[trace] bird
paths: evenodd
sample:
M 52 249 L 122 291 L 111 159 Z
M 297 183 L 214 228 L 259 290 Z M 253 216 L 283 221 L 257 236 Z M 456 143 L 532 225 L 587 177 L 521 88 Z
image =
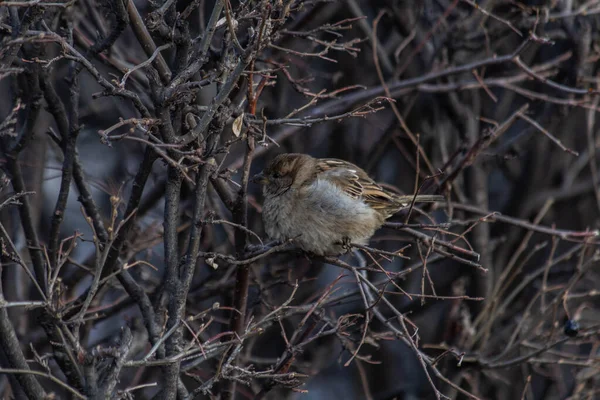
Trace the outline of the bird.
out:
M 417 202 L 436 202 L 445 200 L 443 196 L 435 195 L 399 195 L 384 188 L 373 180 L 364 170 L 347 161 L 331 158 L 315 158 L 307 154 L 293 153 L 284 153 L 273 158 L 261 172 L 252 177 L 251 181 L 262 186 L 264 201 L 262 209 L 262 217 L 266 233 L 273 240 L 282 242 L 290 240 L 303 250 L 317 256 L 337 256 L 347 252 L 351 244 L 367 245 L 369 240 L 385 221 L 400 210 L 410 205 L 413 199 Z

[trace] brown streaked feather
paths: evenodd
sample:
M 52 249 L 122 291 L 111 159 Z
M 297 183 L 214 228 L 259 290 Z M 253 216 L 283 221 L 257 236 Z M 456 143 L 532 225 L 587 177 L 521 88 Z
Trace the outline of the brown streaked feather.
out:
M 408 206 L 414 200 L 418 203 L 424 203 L 441 202 L 445 201 L 445 197 L 441 195 L 416 195 L 416 199 L 414 195 L 395 195 L 395 200 L 404 206 Z
M 342 160 L 334 159 L 320 159 L 317 165 L 318 173 L 332 182 L 350 196 L 354 198 L 362 198 L 369 206 L 386 214 L 392 214 L 404 205 L 396 200 L 395 195 L 388 192 L 367 175 L 367 173 L 355 165 Z
M 316 165 L 317 174 L 333 183 L 351 197 L 357 199 L 362 198 L 370 207 L 383 213 L 387 218 L 402 208 L 408 206 L 413 200 L 414 195 L 397 195 L 386 190 L 373 180 L 365 171 L 353 164 L 339 159 L 319 159 Z M 415 201 L 418 202 L 430 202 L 443 201 L 445 197 L 437 195 L 417 195 Z

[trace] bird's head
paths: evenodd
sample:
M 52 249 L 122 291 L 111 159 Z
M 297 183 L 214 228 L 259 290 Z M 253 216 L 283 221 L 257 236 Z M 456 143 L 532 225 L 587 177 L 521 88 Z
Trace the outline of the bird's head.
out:
M 296 189 L 311 182 L 314 178 L 316 174 L 316 160 L 312 157 L 306 154 L 286 153 L 277 156 L 272 160 L 263 171 L 253 177 L 252 182 L 262 185 L 265 196 L 278 196 L 283 194 L 290 189 Z

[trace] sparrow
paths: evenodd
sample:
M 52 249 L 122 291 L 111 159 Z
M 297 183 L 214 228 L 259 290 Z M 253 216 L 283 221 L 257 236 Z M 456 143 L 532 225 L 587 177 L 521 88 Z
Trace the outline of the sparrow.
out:
M 377 229 L 381 227 L 387 219 L 403 208 L 409 206 L 414 199 L 418 202 L 435 202 L 444 200 L 444 196 L 432 195 L 398 195 L 387 190 L 378 184 L 363 170 L 350 162 L 329 158 L 319 159 L 305 154 L 287 153 L 276 156 L 263 171 L 253 177 L 252 182 L 262 185 L 264 200 L 262 215 L 265 231 L 270 238 L 277 241 L 291 240 L 306 252 L 321 256 L 335 256 L 345 253 L 351 243 L 366 245 Z

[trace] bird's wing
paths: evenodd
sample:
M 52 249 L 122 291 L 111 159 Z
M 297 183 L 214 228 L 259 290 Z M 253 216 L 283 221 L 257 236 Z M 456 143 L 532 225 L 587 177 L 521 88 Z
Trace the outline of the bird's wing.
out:
M 397 211 L 401 206 L 395 199 L 395 196 L 385 190 L 373 180 L 369 177 L 367 173 L 355 165 L 345 161 L 336 159 L 321 159 L 317 164 L 318 177 L 322 179 L 326 179 L 334 184 L 352 198 L 361 199 L 374 209 L 388 213 Z

